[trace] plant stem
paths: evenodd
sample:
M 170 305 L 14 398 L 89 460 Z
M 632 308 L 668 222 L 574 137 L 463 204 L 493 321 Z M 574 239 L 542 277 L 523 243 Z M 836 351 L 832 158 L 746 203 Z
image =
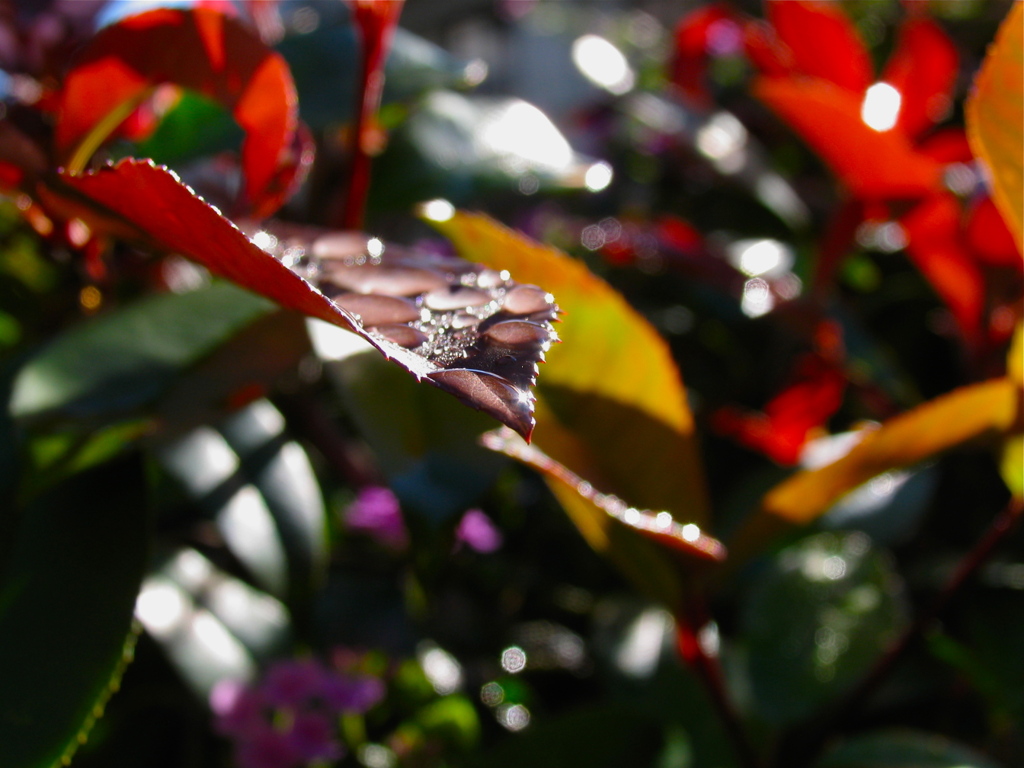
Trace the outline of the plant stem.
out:
M 356 89 L 357 93 L 348 184 L 343 206 L 334 223 L 345 229 L 362 229 L 370 183 L 372 126 L 381 102 L 384 84 L 384 66 L 392 34 L 402 7 L 402 0 L 350 0 L 353 18 L 358 32 L 361 57 Z
M 685 608 L 676 612 L 677 646 L 682 657 L 702 682 L 728 735 L 740 765 L 744 768 L 759 768 L 760 761 L 751 744 L 739 715 L 732 703 L 725 685 L 724 678 L 717 654 L 709 654 L 700 641 L 699 630 L 708 624 L 709 617 L 704 606 L 693 598 Z
M 76 148 L 66 165 L 67 171 L 75 176 L 84 170 L 92 157 L 99 148 L 128 117 L 152 94 L 154 89 L 150 87 L 141 91 L 132 98 L 127 99 L 118 105 L 106 115 L 89 131 Z
M 922 611 L 842 702 L 823 722 L 812 738 L 796 746 L 792 753 L 781 754 L 777 764 L 789 768 L 799 768 L 813 765 L 830 737 L 861 711 L 899 663 L 935 622 L 968 580 L 989 560 L 996 548 L 1015 528 L 1024 514 L 1024 500 L 1014 497 L 996 516 L 984 534 L 966 555 L 961 559 L 952 575 L 927 608 Z

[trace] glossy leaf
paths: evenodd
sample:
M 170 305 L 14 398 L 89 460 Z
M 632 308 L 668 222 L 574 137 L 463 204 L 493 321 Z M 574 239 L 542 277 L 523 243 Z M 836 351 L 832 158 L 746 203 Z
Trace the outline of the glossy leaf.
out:
M 916 151 L 905 134 L 897 129 L 879 132 L 865 124 L 861 117 L 863 94 L 851 92 L 823 79 L 761 78 L 754 81 L 752 92 L 787 122 L 827 164 L 845 187 L 857 197 L 868 200 L 914 198 L 942 189 L 942 165 Z
M 243 680 L 255 677 L 260 664 L 284 653 L 289 646 L 291 627 L 287 607 L 273 597 L 228 574 L 195 549 L 183 547 L 162 559 L 143 582 L 136 608 L 136 617 L 152 638 L 159 644 L 182 679 L 200 699 L 208 699 L 216 683 L 224 679 Z M 170 613 L 164 608 L 168 604 L 178 605 L 180 610 Z
M 986 165 L 991 175 L 992 193 L 1001 213 L 1014 233 L 1020 250 L 1024 253 L 1024 127 L 1024 5 L 1014 1 L 974 82 L 974 89 L 967 101 L 965 109 L 968 134 L 973 151 Z
M 351 330 L 405 369 L 491 415 L 527 436 L 533 427 L 531 386 L 536 382 L 537 363 L 554 337 L 551 322 L 558 312 L 549 293 L 533 286 L 519 285 L 504 275 L 458 260 L 405 252 L 362 235 L 280 225 L 271 231 L 251 227 L 253 237 L 270 251 L 263 250 L 168 171 L 146 162 L 129 160 L 80 176 L 62 175 L 54 189 L 59 192 L 58 205 L 78 201 L 76 211 L 100 227 L 112 225 L 155 249 L 178 252 L 201 263 L 215 273 L 290 308 Z
M 796 73 L 827 80 L 844 89 L 860 95 L 872 81 L 872 66 L 868 53 L 851 20 L 839 4 L 814 0 L 770 0 L 766 4 L 766 14 L 779 39 L 791 52 Z
M 547 408 L 535 434 L 540 448 L 554 459 L 603 490 L 615 494 L 639 508 L 666 510 L 682 523 L 706 524 L 707 504 L 692 421 L 680 375 L 666 343 L 646 320 L 628 305 L 623 297 L 579 262 L 551 248 L 532 241 L 480 215 L 458 213 L 448 220 L 433 222 L 466 257 L 523 275 L 526 280 L 539 281 L 560 296 L 560 306 L 566 313 L 558 332 L 564 343 L 550 349 L 539 394 Z M 556 425 L 547 430 L 541 422 L 548 418 Z
M 13 415 L 28 418 L 57 414 L 74 417 L 126 414 L 157 399 L 187 367 L 246 325 L 274 308 L 271 302 L 223 283 L 185 294 L 167 294 L 147 298 L 71 328 L 44 347 L 21 368 L 14 383 L 10 407 Z
M 952 99 L 958 71 L 959 57 L 951 40 L 936 22 L 924 16 L 916 16 L 907 19 L 900 28 L 894 52 L 888 61 L 880 79 L 895 88 L 902 95 L 896 127 L 913 139 L 943 119 L 952 107 Z
M 88 158 L 81 156 L 84 141 L 92 141 L 99 126 L 120 113 L 124 118 L 159 84 L 170 83 L 197 91 L 226 105 L 246 134 L 242 149 L 246 198 L 255 216 L 269 214 L 280 200 L 277 176 L 282 169 L 298 160 L 289 156 L 297 125 L 297 100 L 290 73 L 282 57 L 264 45 L 245 25 L 213 10 L 198 8 L 189 11 L 158 9 L 131 16 L 100 31 L 80 54 L 63 84 L 55 138 L 58 157 L 81 167 Z M 116 127 L 116 123 L 107 130 L 102 139 Z
M 240 470 L 259 492 L 271 514 L 287 557 L 290 597 L 307 596 L 325 577 L 329 551 L 327 510 L 309 457 L 300 444 L 289 438 L 282 414 L 267 400 L 261 399 L 231 415 L 217 426 L 228 445 L 238 455 Z
M 819 707 L 851 687 L 887 647 L 907 620 L 900 580 L 883 552 L 876 551 L 865 534 L 855 533 L 819 533 L 779 551 L 744 594 L 740 613 L 749 657 L 750 677 L 758 713 L 772 723 L 790 723 L 809 717 Z
M 132 617 L 135 600 L 147 561 L 147 528 L 142 467 L 137 460 L 108 463 L 55 486 L 24 508 L 11 545 L 10 558 L 0 585 L 0 680 L 4 681 L 0 703 L 0 737 L 5 768 L 48 768 L 68 759 L 87 736 L 111 694 L 118 688 L 120 676 L 133 651 Z

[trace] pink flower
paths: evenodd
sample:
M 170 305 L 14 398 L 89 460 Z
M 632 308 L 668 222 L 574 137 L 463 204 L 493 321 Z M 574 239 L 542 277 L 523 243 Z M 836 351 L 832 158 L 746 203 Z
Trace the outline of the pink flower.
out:
M 362 489 L 346 511 L 344 520 L 349 529 L 364 532 L 384 545 L 395 550 L 404 549 L 408 544 L 408 536 L 401 513 L 398 499 L 390 489 L 378 485 Z
M 455 532 L 457 546 L 463 544 L 480 553 L 487 553 L 494 552 L 502 546 L 503 540 L 501 533 L 487 515 L 478 509 L 470 509 L 464 514 Z

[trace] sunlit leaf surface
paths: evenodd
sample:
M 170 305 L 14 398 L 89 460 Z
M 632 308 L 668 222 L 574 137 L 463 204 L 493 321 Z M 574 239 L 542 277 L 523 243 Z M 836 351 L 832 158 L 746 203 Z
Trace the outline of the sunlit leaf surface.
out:
M 246 134 L 241 152 L 248 202 L 261 216 L 280 203 L 280 190 L 275 189 L 278 172 L 297 159 L 287 157 L 297 126 L 297 97 L 285 59 L 263 44 L 255 34 L 238 21 L 209 9 L 197 8 L 190 11 L 159 9 L 129 17 L 100 31 L 76 60 L 63 85 L 55 139 L 61 161 L 70 161 L 101 123 L 120 113 L 122 120 L 159 84 L 170 83 L 197 91 L 227 106 Z M 105 133 L 117 127 L 114 123 Z
M 694 436 L 694 427 L 679 372 L 663 339 L 618 293 L 579 262 L 478 215 L 458 213 L 448 220 L 432 222 L 453 241 L 461 255 L 541 284 L 559 296 L 559 307 L 566 311 L 558 333 L 563 342 L 549 351 L 539 391 L 544 411 L 538 414 L 537 444 L 548 455 L 604 491 L 613 493 L 639 508 L 667 510 L 681 523 L 706 524 L 707 504 Z
M 985 162 L 992 176 L 993 195 L 1000 210 L 1015 235 L 1019 248 L 1024 252 L 1024 173 L 1024 3 L 1014 2 L 975 81 L 974 89 L 966 104 L 967 129 L 973 151 Z
M 1007 379 L 998 379 L 962 388 L 924 404 L 887 422 L 875 431 L 871 432 L 843 458 L 818 470 L 799 473 L 771 491 L 764 499 L 764 507 L 767 512 L 797 523 L 808 522 L 825 509 L 841 495 L 874 476 L 890 469 L 909 466 L 987 433 L 997 435 L 1010 429 L 1019 417 L 1019 388 Z
M 78 214 L 100 227 L 117 227 L 123 234 L 159 250 L 170 250 L 192 258 L 219 275 L 290 308 L 351 330 L 420 379 L 438 386 L 528 436 L 533 428 L 533 386 L 544 353 L 555 337 L 551 323 L 558 313 L 552 296 L 545 289 L 513 282 L 508 274 L 455 259 L 409 252 L 365 235 L 282 225 L 270 228 L 249 227 L 251 239 L 181 183 L 171 172 L 147 162 L 128 160 L 81 176 L 63 174 L 54 186 L 57 205 L 75 205 Z
M 845 494 L 873 477 L 892 469 L 908 467 L 972 440 L 986 437 L 997 438 L 1012 431 L 1019 431 L 1022 409 L 1020 386 L 1008 378 L 1001 378 L 961 388 L 937 398 L 892 419 L 867 434 L 847 455 L 819 469 L 798 472 L 764 495 L 760 509 L 741 530 L 730 545 L 730 549 L 746 554 L 761 549 L 767 542 L 767 538 L 785 524 L 805 524 L 814 520 Z

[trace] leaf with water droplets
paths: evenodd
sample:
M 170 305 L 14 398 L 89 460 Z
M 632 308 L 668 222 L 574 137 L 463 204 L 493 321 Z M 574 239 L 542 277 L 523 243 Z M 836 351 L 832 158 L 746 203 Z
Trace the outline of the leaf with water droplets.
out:
M 708 507 L 692 419 L 681 377 L 665 340 L 611 286 L 589 271 L 584 263 L 508 229 L 483 216 L 460 212 L 443 221 L 430 221 L 456 245 L 460 255 L 498 269 L 506 269 L 524 280 L 541 282 L 557 295 L 565 316 L 558 333 L 565 342 L 552 350 L 539 389 L 537 443 L 545 453 L 596 485 L 646 508 L 670 511 L 678 517 L 702 526 L 708 523 Z M 485 332 L 493 338 L 528 338 L 538 331 L 526 323 L 543 323 L 549 309 L 544 292 L 526 284 L 512 289 L 505 295 L 505 307 L 522 316 L 513 324 L 491 325 Z
M 404 250 L 359 233 L 331 231 L 280 223 L 246 228 L 251 239 L 169 172 L 148 162 L 129 159 L 81 176 L 62 174 L 39 192 L 53 208 L 84 219 L 90 226 L 141 242 L 148 247 L 185 254 L 221 276 L 290 308 L 351 330 L 417 377 L 449 392 L 528 437 L 534 425 L 532 388 L 545 353 L 556 337 L 551 324 L 559 314 L 552 297 L 540 288 L 516 284 L 507 274 L 459 259 Z
M 678 605 L 682 588 L 675 565 L 662 548 L 682 555 L 686 564 L 704 561 L 721 562 L 727 557 L 725 547 L 692 522 L 680 523 L 667 511 L 656 512 L 632 507 L 617 496 L 600 492 L 591 484 L 534 446 L 528 445 L 505 428 L 485 433 L 481 439 L 485 447 L 509 455 L 541 472 L 567 513 L 593 548 L 611 558 L 627 577 L 649 596 L 669 606 Z

